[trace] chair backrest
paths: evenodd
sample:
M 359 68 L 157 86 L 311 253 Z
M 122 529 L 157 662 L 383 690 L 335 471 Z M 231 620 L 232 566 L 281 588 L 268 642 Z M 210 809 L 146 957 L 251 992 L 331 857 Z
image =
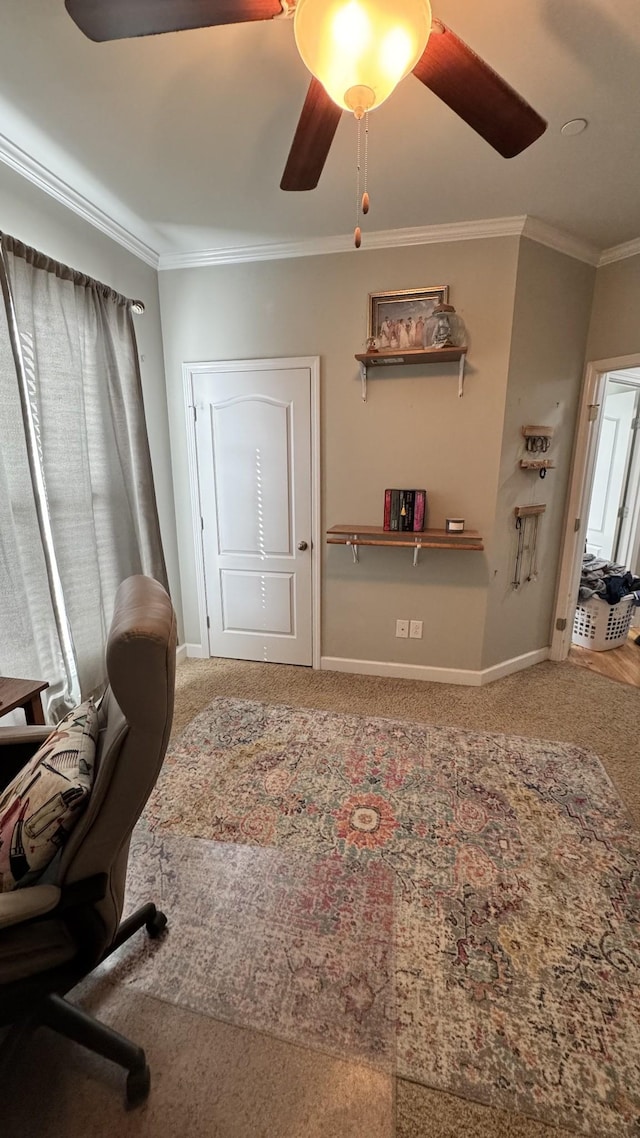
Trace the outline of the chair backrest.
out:
M 104 926 L 104 950 L 113 940 L 122 912 L 129 845 L 132 832 L 158 776 L 167 747 L 173 715 L 176 655 L 176 617 L 168 594 L 158 582 L 142 575 L 126 578 L 117 591 L 106 656 L 109 685 L 99 707 L 100 730 L 97 747 L 94 784 L 87 809 L 73 831 L 60 860 L 57 883 L 66 886 L 98 874 L 108 874 L 106 897 L 94 904 Z

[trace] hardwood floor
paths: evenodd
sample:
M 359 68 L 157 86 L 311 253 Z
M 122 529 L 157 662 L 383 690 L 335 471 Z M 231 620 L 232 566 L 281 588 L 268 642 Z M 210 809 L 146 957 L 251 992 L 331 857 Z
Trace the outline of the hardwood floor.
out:
M 627 641 L 624 645 L 614 649 L 602 651 L 595 651 L 572 645 L 569 654 L 569 661 L 606 677 L 640 688 L 640 644 L 635 643 L 636 638 L 640 638 L 640 626 L 630 629 Z

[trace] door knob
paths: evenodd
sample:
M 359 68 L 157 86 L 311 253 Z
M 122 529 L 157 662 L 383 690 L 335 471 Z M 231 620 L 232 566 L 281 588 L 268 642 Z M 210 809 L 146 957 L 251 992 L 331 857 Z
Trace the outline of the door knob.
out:
M 305 551 L 308 547 L 308 543 L 303 540 L 298 543 L 297 549 L 301 551 Z

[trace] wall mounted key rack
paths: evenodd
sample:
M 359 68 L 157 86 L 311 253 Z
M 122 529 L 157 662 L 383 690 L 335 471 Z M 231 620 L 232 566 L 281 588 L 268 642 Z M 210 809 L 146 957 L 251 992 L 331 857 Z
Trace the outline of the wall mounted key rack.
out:
M 555 468 L 555 462 L 551 459 L 542 457 L 549 449 L 554 431 L 554 427 L 539 425 L 528 425 L 521 428 L 525 443 L 527 455 L 520 459 L 520 468 L 524 470 L 536 470 L 541 478 L 545 478 L 547 470 Z

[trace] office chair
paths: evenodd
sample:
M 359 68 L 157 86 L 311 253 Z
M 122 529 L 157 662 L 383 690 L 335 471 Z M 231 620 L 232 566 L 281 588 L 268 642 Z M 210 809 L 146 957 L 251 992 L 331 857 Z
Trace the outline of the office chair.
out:
M 160 583 L 141 575 L 124 580 L 117 592 L 106 657 L 109 684 L 99 706 L 94 782 L 87 806 L 47 873 L 47 884 L 36 884 L 0 894 L 0 1027 L 12 1025 L 0 1049 L 0 1062 L 6 1062 L 34 1026 L 44 1025 L 127 1069 L 126 1100 L 130 1107 L 142 1102 L 149 1094 L 150 1074 L 143 1049 L 64 999 L 74 986 L 144 925 L 152 938 L 162 934 L 167 918 L 150 902 L 121 923 L 130 835 L 160 772 L 169 737 L 173 712 L 176 652 L 176 618 L 170 599 Z M 0 787 L 7 783 L 45 739 L 51 728 L 0 728 Z

